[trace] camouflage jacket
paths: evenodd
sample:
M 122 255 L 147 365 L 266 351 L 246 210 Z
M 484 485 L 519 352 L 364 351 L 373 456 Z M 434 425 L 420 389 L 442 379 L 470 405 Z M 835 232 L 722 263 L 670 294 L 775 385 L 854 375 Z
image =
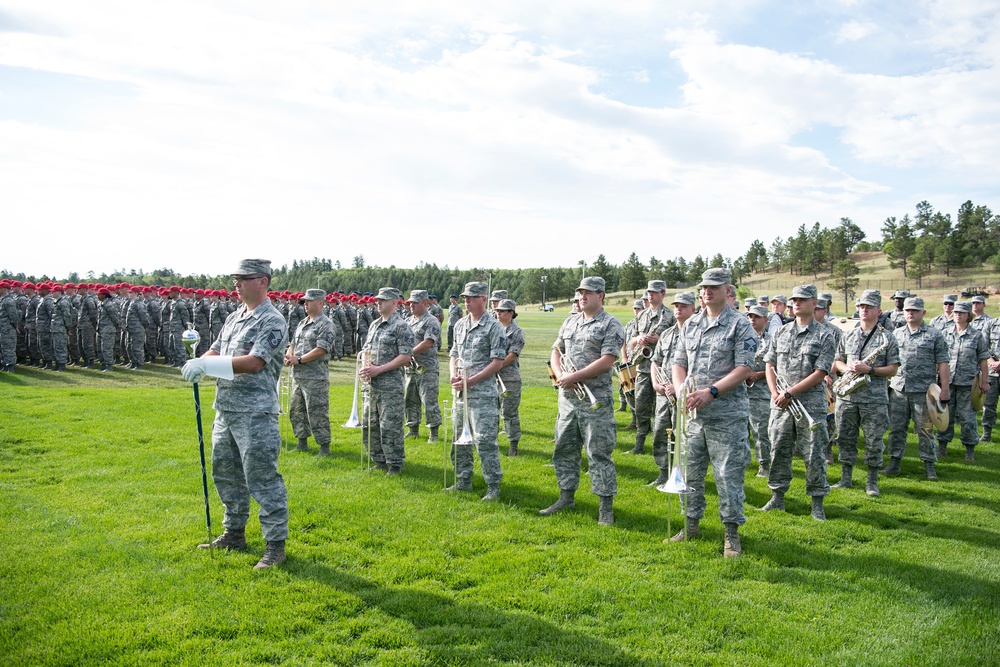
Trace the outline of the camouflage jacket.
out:
M 307 317 L 298 324 L 292 342 L 294 354 L 300 357 L 319 347 L 327 352 L 319 358 L 306 363 L 292 366 L 293 376 L 299 379 L 316 379 L 321 380 L 329 378 L 328 364 L 334 345 L 334 325 L 326 315 L 320 313 L 316 318 L 311 320 Z
M 907 326 L 895 330 L 891 333 L 896 339 L 900 361 L 900 368 L 896 375 L 890 379 L 890 388 L 900 392 L 926 392 L 930 384 L 937 381 L 937 364 L 950 361 L 948 345 L 941 331 L 928 325 L 925 321 L 914 332 Z
M 364 346 L 371 354 L 372 365 L 385 365 L 400 355 L 412 355 L 415 338 L 412 329 L 398 314 L 393 313 L 388 320 L 378 319 L 371 324 Z M 401 367 L 379 375 L 373 379 L 371 383 L 373 390 L 383 392 L 403 392 L 403 372 Z
M 610 355 L 617 357 L 625 340 L 624 328 L 619 320 L 602 308 L 594 317 L 585 320 L 583 313 L 571 314 L 562 324 L 557 338 L 553 346 L 569 359 L 577 370 L 584 368 L 603 356 Z M 610 404 L 612 393 L 612 373 L 610 369 L 594 377 L 588 379 L 583 382 L 599 400 L 606 405 Z
M 506 354 L 506 338 L 502 326 L 496 318 L 488 312 L 484 312 L 478 321 L 473 324 L 471 316 L 465 316 L 456 324 L 454 332 L 454 345 L 450 354 L 451 357 L 461 359 L 470 378 L 478 373 L 491 363 L 493 359 L 503 359 Z M 469 388 L 469 398 L 497 397 L 497 383 L 493 381 L 485 381 Z
M 287 341 L 287 325 L 278 311 L 266 300 L 251 311 L 243 305 L 226 322 L 219 336 L 211 346 L 211 350 L 221 355 L 234 357 L 252 355 L 265 361 L 265 365 L 257 372 L 236 374 L 233 380 L 218 378 L 216 382 L 217 390 L 213 408 L 217 410 L 234 412 L 278 414 L 279 408 L 277 386 L 283 363 L 283 355 Z

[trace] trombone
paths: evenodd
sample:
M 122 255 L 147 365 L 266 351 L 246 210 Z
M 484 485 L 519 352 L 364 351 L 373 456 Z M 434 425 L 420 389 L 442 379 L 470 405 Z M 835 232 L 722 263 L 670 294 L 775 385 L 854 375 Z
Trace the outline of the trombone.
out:
M 688 471 L 688 427 L 689 419 L 697 418 L 697 411 L 693 409 L 689 415 L 687 404 L 687 399 L 696 389 L 696 382 L 692 376 L 688 376 L 677 391 L 676 408 L 674 419 L 674 431 L 668 430 L 668 440 L 673 440 L 673 445 L 668 454 L 668 464 L 670 468 L 669 480 L 658 486 L 657 490 L 666 493 L 678 494 L 684 528 L 684 539 L 687 540 L 687 522 L 684 517 L 685 511 L 685 496 L 693 491 L 686 483 Z M 668 533 L 672 533 L 668 502 Z M 676 438 L 671 437 L 676 434 Z
M 348 428 L 362 428 L 362 423 L 358 415 L 358 411 L 359 381 L 361 380 L 360 371 L 365 367 L 370 365 L 370 351 L 366 349 L 356 354 L 356 369 L 354 386 L 352 407 L 350 416 L 343 427 Z M 368 384 L 368 380 L 364 380 L 365 384 Z
M 810 431 L 818 429 L 823 422 L 814 420 L 805 408 L 800 399 L 793 396 L 789 402 L 788 409 L 797 422 L 804 422 Z M 779 375 L 775 374 L 776 385 L 780 393 L 787 393 L 789 389 L 789 385 Z
M 590 400 L 590 411 L 594 412 L 600 409 L 604 405 L 598 401 L 588 386 L 585 383 L 581 382 L 574 385 L 572 390 L 577 399 L 582 401 L 585 400 Z M 570 358 L 568 352 L 564 354 L 560 353 L 560 366 L 562 373 L 566 374 L 577 372 L 577 368 Z
M 461 373 L 462 381 L 462 387 L 461 396 L 463 412 L 463 426 L 461 435 L 454 442 L 455 445 L 470 445 L 475 444 L 470 422 L 468 396 L 468 369 L 463 359 L 459 356 L 456 361 L 456 369 Z M 454 403 L 456 406 L 460 396 L 453 389 L 454 399 Z M 453 427 L 456 426 L 453 419 Z
M 504 398 L 510 396 L 511 392 L 507 388 L 505 384 L 499 374 L 497 374 L 496 379 L 497 381 L 499 397 Z

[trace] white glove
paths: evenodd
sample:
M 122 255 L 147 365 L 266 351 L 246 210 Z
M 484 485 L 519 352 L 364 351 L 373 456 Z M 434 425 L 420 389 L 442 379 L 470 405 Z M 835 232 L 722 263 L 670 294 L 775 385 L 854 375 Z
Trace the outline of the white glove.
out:
M 197 383 L 206 375 L 232 380 L 234 376 L 232 361 L 232 356 L 222 356 L 215 355 L 188 360 L 181 370 L 183 379 L 190 382 Z

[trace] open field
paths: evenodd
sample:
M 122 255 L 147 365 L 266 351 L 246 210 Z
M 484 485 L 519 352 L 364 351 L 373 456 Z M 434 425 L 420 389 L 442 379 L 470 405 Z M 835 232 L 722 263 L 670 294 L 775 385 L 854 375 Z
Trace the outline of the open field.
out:
M 353 365 L 335 363 L 332 375 L 333 455 L 326 459 L 290 451 L 290 433 L 279 465 L 288 486 L 290 507 L 289 559 L 279 570 L 259 573 L 250 570 L 263 548 L 258 521 L 248 524 L 251 554 L 210 554 L 193 548 L 206 535 L 191 390 L 174 368 L 105 374 L 72 368 L 63 374 L 28 370 L 0 378 L 0 499 L 6 556 L 0 565 L 0 652 L 11 665 L 831 665 L 988 665 L 1000 656 L 1000 455 L 997 444 L 979 446 L 975 464 L 954 456 L 939 464 L 940 482 L 924 480 L 912 437 L 902 477 L 882 480 L 882 498 L 870 501 L 861 489 L 835 490 L 827 500 L 827 523 L 811 521 L 799 458 L 785 515 L 755 511 L 770 497 L 764 481 L 747 472 L 747 523 L 742 530 L 744 558 L 722 560 L 722 534 L 711 476 L 702 538 L 687 544 L 663 544 L 669 518 L 679 528 L 677 499 L 644 486 L 657 472 L 650 456 L 624 456 L 634 440 L 619 412 L 619 491 L 613 528 L 596 526 L 597 500 L 583 482 L 574 511 L 543 519 L 536 512 L 558 496 L 550 458 L 555 401 L 543 363 L 565 313 L 526 312 L 517 320 L 526 331 L 522 457 L 502 459 L 505 477 L 500 503 L 480 503 L 485 486 L 477 472 L 475 494 L 445 495 L 443 447 L 409 440 L 403 478 L 392 479 L 362 468 L 359 431 L 339 428 L 350 411 Z M 210 429 L 212 384 L 202 384 L 205 426 Z M 213 528 L 220 531 L 222 507 L 212 489 Z

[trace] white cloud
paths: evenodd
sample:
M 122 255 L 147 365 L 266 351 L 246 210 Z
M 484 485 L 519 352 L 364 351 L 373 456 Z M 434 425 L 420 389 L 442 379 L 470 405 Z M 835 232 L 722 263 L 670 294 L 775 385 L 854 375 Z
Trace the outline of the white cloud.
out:
M 878 32 L 879 28 L 873 21 L 861 22 L 852 20 L 841 25 L 836 34 L 836 43 L 855 42 L 866 38 Z

